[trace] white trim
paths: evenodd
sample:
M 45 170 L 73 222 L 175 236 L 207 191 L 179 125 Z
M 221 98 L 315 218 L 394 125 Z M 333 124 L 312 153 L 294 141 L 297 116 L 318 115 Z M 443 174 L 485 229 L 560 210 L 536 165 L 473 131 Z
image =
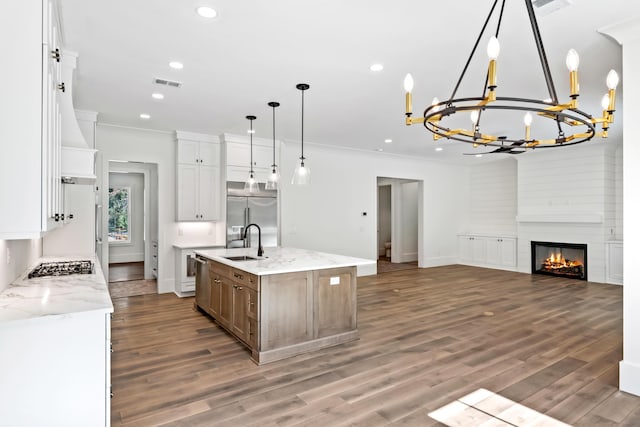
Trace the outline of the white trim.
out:
M 626 362 L 624 360 L 619 363 L 619 386 L 620 390 L 629 393 L 640 396 L 640 366 L 632 363 Z

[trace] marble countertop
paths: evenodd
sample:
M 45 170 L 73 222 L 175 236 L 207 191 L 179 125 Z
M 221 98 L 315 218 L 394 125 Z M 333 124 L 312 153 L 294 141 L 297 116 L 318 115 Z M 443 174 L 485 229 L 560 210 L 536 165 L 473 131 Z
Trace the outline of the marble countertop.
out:
M 90 311 L 101 311 L 105 313 L 113 312 L 113 306 L 105 279 L 99 263 L 95 257 L 80 256 L 70 257 L 42 257 L 35 262 L 16 280 L 0 293 L 0 327 L 4 322 L 52 317 Z M 46 277 L 27 279 L 28 273 L 40 263 L 47 262 L 82 260 L 90 259 L 94 264 L 94 274 L 79 274 L 63 276 Z
M 242 270 L 258 276 L 293 272 L 366 265 L 373 265 L 377 261 L 365 259 L 301 249 L 285 247 L 265 247 L 264 256 L 256 260 L 242 261 L 232 261 L 223 257 L 245 255 L 257 258 L 257 248 L 214 249 L 210 250 L 196 250 L 195 253 L 207 258 Z

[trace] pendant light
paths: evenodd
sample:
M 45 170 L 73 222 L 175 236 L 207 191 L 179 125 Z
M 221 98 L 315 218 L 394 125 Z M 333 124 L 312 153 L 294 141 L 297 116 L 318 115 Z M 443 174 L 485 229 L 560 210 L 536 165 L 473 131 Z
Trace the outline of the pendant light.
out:
M 245 191 L 253 192 L 257 191 L 258 184 L 255 178 L 255 173 L 253 169 L 253 147 L 252 142 L 254 130 L 253 132 L 253 122 L 256 118 L 256 116 L 250 115 L 245 117 L 250 121 L 250 132 L 249 130 L 250 138 L 250 169 L 249 176 L 246 181 L 244 187 Z
M 276 151 L 275 144 L 276 140 L 275 135 L 275 108 L 281 104 L 273 101 L 268 103 L 269 106 L 272 107 L 273 113 L 273 155 L 272 172 L 269 177 L 265 185 L 265 189 L 270 190 L 277 190 L 278 186 L 279 178 L 279 174 L 276 163 Z
M 296 84 L 296 88 L 300 90 L 302 95 L 302 106 L 301 147 L 300 165 L 296 167 L 291 182 L 292 184 L 305 185 L 310 183 L 310 169 L 305 166 L 304 159 L 305 161 L 304 152 L 304 91 L 310 88 L 309 84 L 304 83 Z

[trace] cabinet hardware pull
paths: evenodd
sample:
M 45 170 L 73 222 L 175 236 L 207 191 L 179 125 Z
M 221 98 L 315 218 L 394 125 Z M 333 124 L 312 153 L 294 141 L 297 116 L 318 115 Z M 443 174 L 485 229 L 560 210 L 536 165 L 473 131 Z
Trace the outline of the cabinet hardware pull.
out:
M 242 289 L 243 291 L 243 287 L 240 287 L 236 286 L 237 290 L 241 291 Z
M 52 58 L 56 60 L 56 62 L 60 62 L 61 57 L 60 56 L 60 50 L 61 49 L 57 48 L 53 51 L 51 51 L 51 54 Z
M 60 221 L 60 215 L 56 213 L 54 216 L 54 220 L 57 222 Z
M 243 278 L 243 276 L 239 274 L 235 273 L 234 272 L 234 277 L 242 280 Z
M 59 84 L 58 85 L 58 89 L 62 91 L 64 93 L 66 89 L 65 88 L 65 83 L 63 82 Z

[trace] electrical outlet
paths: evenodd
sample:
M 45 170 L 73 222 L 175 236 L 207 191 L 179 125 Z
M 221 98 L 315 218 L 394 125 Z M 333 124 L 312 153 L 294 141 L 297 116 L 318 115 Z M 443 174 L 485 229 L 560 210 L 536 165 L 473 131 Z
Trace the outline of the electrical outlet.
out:
M 7 248 L 6 251 L 6 262 L 8 266 L 11 262 L 11 253 L 9 248 Z

